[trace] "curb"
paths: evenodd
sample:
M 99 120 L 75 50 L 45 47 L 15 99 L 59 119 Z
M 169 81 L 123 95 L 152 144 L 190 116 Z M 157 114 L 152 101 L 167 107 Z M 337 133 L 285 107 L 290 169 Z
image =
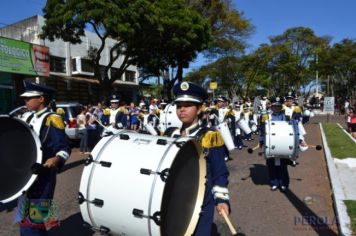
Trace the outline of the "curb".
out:
M 348 215 L 346 206 L 343 200 L 345 200 L 345 194 L 344 194 L 340 179 L 336 169 L 335 164 L 333 159 L 328 145 L 326 139 L 321 123 L 319 123 L 320 129 L 322 136 L 322 140 L 324 148 L 324 151 L 327 163 L 328 171 L 332 189 L 333 193 L 334 203 L 336 214 L 338 220 L 340 235 L 345 236 L 351 236 L 352 232 L 350 228 L 351 223 L 349 215 Z
M 345 127 L 342 127 L 338 122 L 337 125 L 341 128 L 343 132 L 349 136 L 352 141 L 354 141 L 354 143 L 356 143 L 356 139 L 352 137 L 350 133 L 347 132 L 344 128 Z

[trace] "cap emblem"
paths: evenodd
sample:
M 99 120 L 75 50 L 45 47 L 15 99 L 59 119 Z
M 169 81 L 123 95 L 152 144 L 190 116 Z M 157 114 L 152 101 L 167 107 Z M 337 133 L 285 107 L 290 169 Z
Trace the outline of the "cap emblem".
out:
M 187 82 L 183 82 L 182 84 L 181 82 L 180 89 L 183 91 L 187 91 L 189 88 L 189 84 Z

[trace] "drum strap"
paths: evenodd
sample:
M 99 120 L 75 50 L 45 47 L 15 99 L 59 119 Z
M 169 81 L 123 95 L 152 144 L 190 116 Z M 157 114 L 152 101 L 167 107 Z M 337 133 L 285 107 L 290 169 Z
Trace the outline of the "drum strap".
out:
M 212 130 L 211 128 L 204 126 L 202 126 L 200 130 L 199 130 L 195 136 L 195 139 L 200 142 L 201 142 L 201 140 L 203 137 L 207 132 Z
M 29 116 L 26 120 L 27 121 L 25 121 L 28 125 L 32 119 L 34 115 L 34 113 L 33 113 L 30 115 Z

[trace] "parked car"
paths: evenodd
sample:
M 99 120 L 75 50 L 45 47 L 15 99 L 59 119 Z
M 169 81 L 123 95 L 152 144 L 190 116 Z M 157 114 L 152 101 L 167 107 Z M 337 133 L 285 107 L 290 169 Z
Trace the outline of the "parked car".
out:
M 56 102 L 57 109 L 61 107 L 64 111 L 64 113 L 62 116 L 66 124 L 65 131 L 65 132 L 69 139 L 73 140 L 77 140 L 81 138 L 79 137 L 78 133 L 77 122 L 77 117 L 78 115 L 81 111 L 83 107 L 80 103 L 74 102 L 58 102 L 57 104 Z
M 76 102 L 58 102 L 56 103 L 58 111 L 58 108 L 62 108 L 64 112 L 64 113 L 60 115 L 62 116 L 66 125 L 65 128 L 65 132 L 67 136 L 70 140 L 79 140 L 80 138 L 78 134 L 77 121 L 76 119 L 78 114 L 81 112 L 83 106 L 80 103 Z M 28 111 L 27 110 L 25 106 L 21 106 L 9 112 L 10 115 L 19 116 L 21 116 L 24 112 Z

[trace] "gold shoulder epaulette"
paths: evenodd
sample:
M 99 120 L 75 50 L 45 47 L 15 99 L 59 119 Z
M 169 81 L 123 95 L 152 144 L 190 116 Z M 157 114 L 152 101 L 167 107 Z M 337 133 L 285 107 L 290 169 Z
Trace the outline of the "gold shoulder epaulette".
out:
M 303 112 L 302 111 L 300 107 L 298 106 L 297 106 L 294 108 L 294 112 L 299 113 Z
M 263 114 L 261 117 L 261 122 L 264 123 L 269 120 L 269 115 L 267 114 Z
M 47 126 L 51 126 L 51 125 L 58 129 L 64 129 L 65 127 L 65 125 L 63 121 L 62 117 L 56 114 L 51 114 L 47 117 L 45 125 Z
M 224 145 L 223 139 L 218 131 L 209 131 L 203 136 L 202 141 L 202 146 L 205 148 L 219 147 Z

